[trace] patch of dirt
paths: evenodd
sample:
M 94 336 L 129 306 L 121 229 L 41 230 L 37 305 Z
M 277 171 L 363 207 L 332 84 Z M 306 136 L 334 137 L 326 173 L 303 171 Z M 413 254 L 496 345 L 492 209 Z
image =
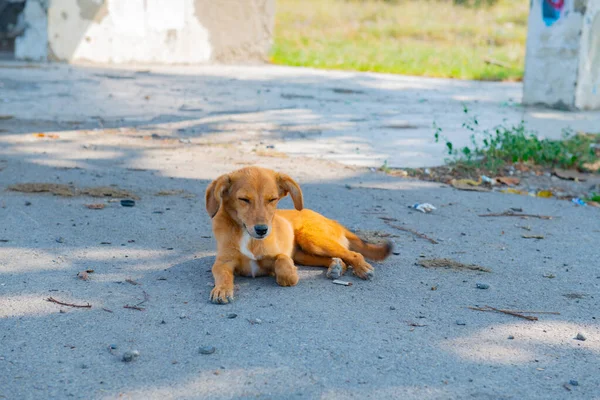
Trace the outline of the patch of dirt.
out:
M 392 176 L 415 178 L 426 181 L 438 182 L 450 185 L 460 190 L 481 191 L 499 191 L 510 194 L 516 194 L 547 198 L 555 198 L 565 200 L 570 200 L 574 198 L 593 198 L 595 193 L 600 194 L 600 174 L 596 173 L 560 170 L 558 176 L 555 169 L 523 163 L 512 164 L 508 165 L 495 174 L 485 169 L 473 167 L 467 167 L 460 165 L 448 165 L 428 168 L 406 169 L 385 169 L 385 173 Z M 481 177 L 488 177 L 493 183 L 487 182 Z
M 26 193 L 51 193 L 54 195 L 66 197 L 81 196 L 101 197 L 124 198 L 139 199 L 139 196 L 129 191 L 115 187 L 109 186 L 91 187 L 79 189 L 73 186 L 64 184 L 44 183 L 22 183 L 20 184 L 10 185 L 7 189 L 11 191 Z
M 386 239 L 394 237 L 399 237 L 398 235 L 394 235 L 386 232 L 373 230 L 355 230 L 354 233 L 358 236 L 364 241 L 370 243 L 377 243 L 386 241 Z
M 475 264 L 466 264 L 445 258 L 440 258 L 438 259 L 427 259 L 418 261 L 417 264 L 425 268 L 442 268 L 456 270 L 468 270 L 484 272 L 492 272 L 491 269 L 486 268 Z

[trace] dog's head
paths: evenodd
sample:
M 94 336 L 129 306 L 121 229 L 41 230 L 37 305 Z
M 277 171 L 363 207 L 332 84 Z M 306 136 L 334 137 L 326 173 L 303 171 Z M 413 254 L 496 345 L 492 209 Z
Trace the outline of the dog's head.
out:
M 271 231 L 273 217 L 279 200 L 290 193 L 296 210 L 303 210 L 303 199 L 302 192 L 298 184 L 287 175 L 267 169 L 256 167 L 248 167 L 219 177 L 208 186 L 206 193 L 206 209 L 212 219 L 219 211 L 226 213 L 252 237 L 258 239 L 264 239 Z

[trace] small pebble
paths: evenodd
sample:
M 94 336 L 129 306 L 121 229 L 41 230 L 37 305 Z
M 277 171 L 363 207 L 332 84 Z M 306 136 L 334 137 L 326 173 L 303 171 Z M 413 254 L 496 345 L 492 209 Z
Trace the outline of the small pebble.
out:
M 215 347 L 211 346 L 201 346 L 199 349 L 199 353 L 202 354 L 207 355 L 215 353 L 216 349 Z
M 120 203 L 123 207 L 131 207 L 135 206 L 135 201 L 133 200 L 127 199 L 123 199 L 125 200 L 121 200 Z
M 392 306 L 390 306 L 389 309 L 392 310 L 396 310 L 396 307 Z
M 587 339 L 585 335 L 581 332 L 580 332 L 576 335 L 575 339 L 581 341 L 585 341 Z
M 114 344 L 110 344 L 109 348 L 112 350 L 114 350 L 118 348 L 118 345 Z
M 351 190 L 352 188 L 352 186 L 348 184 L 346 184 L 345 187 L 346 189 Z
M 570 384 L 573 386 L 578 386 L 579 384 L 577 380 L 573 380 L 573 379 L 569 381 L 569 385 Z
M 476 288 L 481 289 L 489 289 L 489 284 L 481 283 L 476 283 Z
M 255 319 L 248 319 L 248 320 L 252 325 L 257 324 L 261 324 L 262 322 L 262 320 L 258 318 L 253 318 Z
M 456 323 L 456 325 L 462 326 L 466 325 L 466 322 L 461 320 L 457 320 Z
M 128 351 L 123 354 L 122 359 L 123 362 L 131 362 L 135 360 L 139 357 L 140 353 L 136 350 L 131 350 L 133 351 Z
M 226 315 L 228 319 L 233 319 L 237 317 L 237 314 L 233 313 L 229 313 Z
M 29 201 L 26 201 L 25 204 L 25 206 L 30 206 L 33 204 Z
M 54 240 L 58 243 L 64 243 L 65 239 L 62 237 L 58 237 Z
M 509 335 L 508 338 L 509 340 L 513 340 L 514 338 L 514 336 L 513 335 Z
M 87 369 L 90 367 L 86 364 L 81 364 L 81 368 L 83 369 Z

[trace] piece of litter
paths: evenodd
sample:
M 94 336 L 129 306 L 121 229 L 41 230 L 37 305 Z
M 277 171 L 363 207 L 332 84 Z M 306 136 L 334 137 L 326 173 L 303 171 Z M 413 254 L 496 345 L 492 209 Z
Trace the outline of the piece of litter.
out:
M 487 183 L 493 185 L 496 183 L 495 179 L 493 179 L 482 174 L 481 179 L 484 183 Z
M 579 198 L 574 198 L 570 201 L 576 205 L 581 206 L 586 206 L 586 202 L 583 200 Z
M 537 197 L 545 198 L 549 198 L 553 197 L 553 192 L 546 190 L 542 190 L 537 193 Z
M 416 203 L 408 207 L 425 213 L 427 213 L 437 209 L 436 208 L 436 207 L 428 203 Z
M 352 286 L 352 282 L 350 282 L 339 280 L 334 280 L 331 282 L 338 285 L 351 286 Z

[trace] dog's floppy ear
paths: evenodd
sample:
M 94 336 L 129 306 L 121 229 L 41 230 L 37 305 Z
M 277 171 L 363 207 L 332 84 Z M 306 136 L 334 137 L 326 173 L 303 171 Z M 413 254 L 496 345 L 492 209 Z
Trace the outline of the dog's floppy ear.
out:
M 229 175 L 222 175 L 211 183 L 208 187 L 206 191 L 206 207 L 207 211 L 211 218 L 212 218 L 216 215 L 218 211 L 225 191 L 228 190 L 231 183 Z
M 282 197 L 286 196 L 288 193 L 291 195 L 295 208 L 299 211 L 303 209 L 303 195 L 301 190 L 299 186 L 292 178 L 285 174 L 277 174 L 277 180 L 280 191 L 282 193 Z

